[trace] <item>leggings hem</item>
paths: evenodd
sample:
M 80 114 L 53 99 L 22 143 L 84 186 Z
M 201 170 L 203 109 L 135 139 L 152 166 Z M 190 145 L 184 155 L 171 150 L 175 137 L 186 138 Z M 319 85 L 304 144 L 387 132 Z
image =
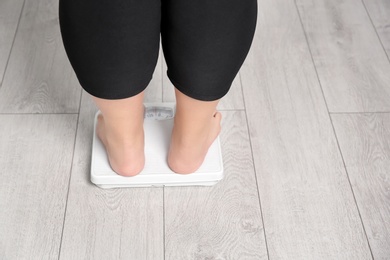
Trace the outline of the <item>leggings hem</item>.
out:
M 150 77 L 147 81 L 138 88 L 136 89 L 129 88 L 129 93 L 125 93 L 117 94 L 110 92 L 110 94 L 109 95 L 103 94 L 100 92 L 91 91 L 91 90 L 83 86 L 80 81 L 80 84 L 85 91 L 91 95 L 95 97 L 103 99 L 112 100 L 124 99 L 129 98 L 135 96 L 139 94 L 146 89 L 153 77 Z
M 169 69 L 167 72 L 167 76 L 171 82 L 174 86 L 176 88 L 181 92 L 186 95 L 194 99 L 202 101 L 214 101 L 220 99 L 226 95 L 228 93 L 226 92 L 225 92 L 221 94 L 210 96 L 201 95 L 187 90 L 187 89 L 183 87 L 183 85 L 174 80 L 172 76 L 170 76 L 169 71 Z

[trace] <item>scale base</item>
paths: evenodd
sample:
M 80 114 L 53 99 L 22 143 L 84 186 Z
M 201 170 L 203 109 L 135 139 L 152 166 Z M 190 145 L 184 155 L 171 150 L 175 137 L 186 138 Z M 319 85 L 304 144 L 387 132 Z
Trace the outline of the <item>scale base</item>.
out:
M 198 170 L 190 174 L 178 174 L 174 172 L 168 167 L 167 160 L 170 139 L 174 121 L 173 117 L 168 119 L 158 120 L 145 117 L 144 121 L 145 145 L 145 167 L 138 175 L 131 177 L 122 176 L 113 171 L 109 164 L 108 158 L 104 146 L 96 134 L 96 130 L 97 116 L 101 113 L 97 110 L 94 120 L 94 128 L 92 148 L 91 169 L 91 182 L 101 188 L 107 189 L 112 188 L 139 187 L 189 186 L 213 186 L 223 178 L 223 163 L 219 135 L 210 147 L 203 163 Z M 162 107 L 175 108 L 175 103 L 145 103 L 145 108 Z

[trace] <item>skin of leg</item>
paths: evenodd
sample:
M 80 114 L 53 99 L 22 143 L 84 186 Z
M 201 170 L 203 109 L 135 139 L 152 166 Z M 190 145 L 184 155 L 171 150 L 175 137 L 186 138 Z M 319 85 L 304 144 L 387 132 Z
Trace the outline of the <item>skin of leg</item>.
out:
M 144 112 L 144 107 L 143 103 L 144 95 L 144 90 L 140 93 L 130 98 L 112 100 L 99 98 L 91 95 L 91 97 L 103 115 L 98 116 L 97 129 L 97 134 L 105 146 L 110 164 L 111 168 L 118 174 L 124 176 L 135 176 L 143 170 L 145 162 L 144 147 L 144 132 L 143 128 Z
M 221 114 L 216 109 L 220 99 L 212 101 L 203 101 L 192 98 L 184 94 L 175 88 L 176 104 L 176 112 L 174 120 L 174 126 L 172 132 L 170 146 L 168 154 L 168 164 L 171 170 L 180 174 L 187 174 L 195 172 L 202 164 L 209 148 L 220 132 L 221 128 L 220 124 L 221 118 Z

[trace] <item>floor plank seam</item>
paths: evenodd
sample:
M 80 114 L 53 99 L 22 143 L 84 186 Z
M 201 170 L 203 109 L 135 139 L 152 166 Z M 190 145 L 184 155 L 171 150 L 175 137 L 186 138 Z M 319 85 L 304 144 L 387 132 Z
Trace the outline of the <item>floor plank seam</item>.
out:
M 326 110 L 327 110 L 331 126 L 333 131 L 333 135 L 335 139 L 338 149 L 339 155 L 342 160 L 343 165 L 345 170 L 346 177 L 347 177 L 351 192 L 354 200 L 355 206 L 359 215 L 360 220 L 366 240 L 372 259 L 374 259 L 372 251 L 366 231 L 364 225 L 361 215 L 360 210 L 357 203 L 355 195 L 346 166 L 339 143 L 334 126 L 331 115 L 330 114 L 329 109 L 323 90 L 314 59 L 312 53 L 305 29 L 303 25 L 302 18 L 297 5 L 296 0 L 294 0 L 294 2 L 297 14 L 301 25 L 302 31 L 304 35 L 306 43 L 312 62 L 320 89 L 321 89 L 323 99 L 326 106 Z
M 346 165 L 341 149 L 338 138 L 337 139 L 336 131 L 334 127 L 333 121 L 332 121 L 331 117 L 330 117 L 332 129 L 333 129 L 333 134 L 334 134 L 340 157 L 341 157 L 345 172 L 350 188 L 352 195 L 354 200 L 355 206 L 359 215 L 361 225 L 363 229 L 364 234 L 369 248 L 372 259 L 375 259 L 373 255 L 372 249 L 370 243 L 362 217 L 360 211 L 356 198 L 355 193 L 352 186 L 349 175 Z
M 389 62 L 390 64 L 390 60 L 382 41 L 377 31 L 376 27 L 373 22 L 370 15 L 369 11 L 367 9 L 365 4 L 363 0 L 361 0 L 363 6 L 371 23 L 372 26 L 379 41 L 381 45 L 385 55 L 386 55 L 387 59 Z
M 327 112 L 330 114 L 365 114 L 380 113 L 390 113 L 390 111 L 376 111 L 374 112 Z
M 69 173 L 68 188 L 66 196 L 66 202 L 64 212 L 63 223 L 60 240 L 60 244 L 58 254 L 58 260 L 60 259 L 62 244 L 64 230 L 66 218 L 67 207 L 68 205 L 69 193 L 71 181 L 73 168 L 73 164 L 75 155 L 75 151 L 77 138 L 79 122 L 80 118 L 81 104 L 83 95 L 81 90 L 81 92 L 80 95 L 78 113 L 76 114 L 78 114 L 76 124 L 76 129 L 74 137 L 73 152 L 71 163 L 70 171 Z
M 3 77 L 0 82 L 1 82 L 0 88 L 1 88 L 7 71 L 8 65 L 11 55 L 14 45 L 17 33 L 18 32 L 21 19 L 23 13 L 24 7 L 26 0 L 24 0 L 22 5 L 18 20 L 14 35 L 13 40 L 11 46 L 4 69 Z
M 246 123 L 246 127 L 250 149 L 254 176 L 256 183 L 258 198 L 260 213 L 263 230 L 263 233 L 266 250 L 267 255 L 267 259 L 269 260 L 269 252 L 268 245 L 267 241 L 264 221 L 263 216 L 263 212 L 261 204 L 261 199 L 259 187 L 257 177 L 255 163 L 254 159 L 253 150 L 251 139 L 248 122 L 248 118 L 246 108 L 245 97 L 243 91 L 243 86 L 242 81 L 241 74 L 239 74 L 239 80 L 241 88 L 241 93 L 242 93 L 244 109 L 243 109 L 245 116 Z
M 165 186 L 163 186 L 163 259 L 165 260 L 166 256 L 165 257 L 166 253 L 166 244 L 165 233 L 166 235 L 165 226 L 166 225 L 165 218 Z

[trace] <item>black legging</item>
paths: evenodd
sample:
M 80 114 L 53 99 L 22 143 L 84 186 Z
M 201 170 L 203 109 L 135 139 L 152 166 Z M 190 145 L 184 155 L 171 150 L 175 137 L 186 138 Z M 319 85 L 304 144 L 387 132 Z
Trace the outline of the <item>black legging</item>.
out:
M 160 33 L 161 37 L 163 53 L 168 67 L 167 76 L 177 89 L 188 96 L 198 100 L 211 101 L 222 98 L 229 90 L 251 47 L 257 22 L 257 0 L 59 0 L 59 9 L 60 29 L 66 53 L 82 88 L 93 96 L 106 99 L 118 99 L 127 98 L 138 94 L 146 88 L 152 78 L 158 58 Z

